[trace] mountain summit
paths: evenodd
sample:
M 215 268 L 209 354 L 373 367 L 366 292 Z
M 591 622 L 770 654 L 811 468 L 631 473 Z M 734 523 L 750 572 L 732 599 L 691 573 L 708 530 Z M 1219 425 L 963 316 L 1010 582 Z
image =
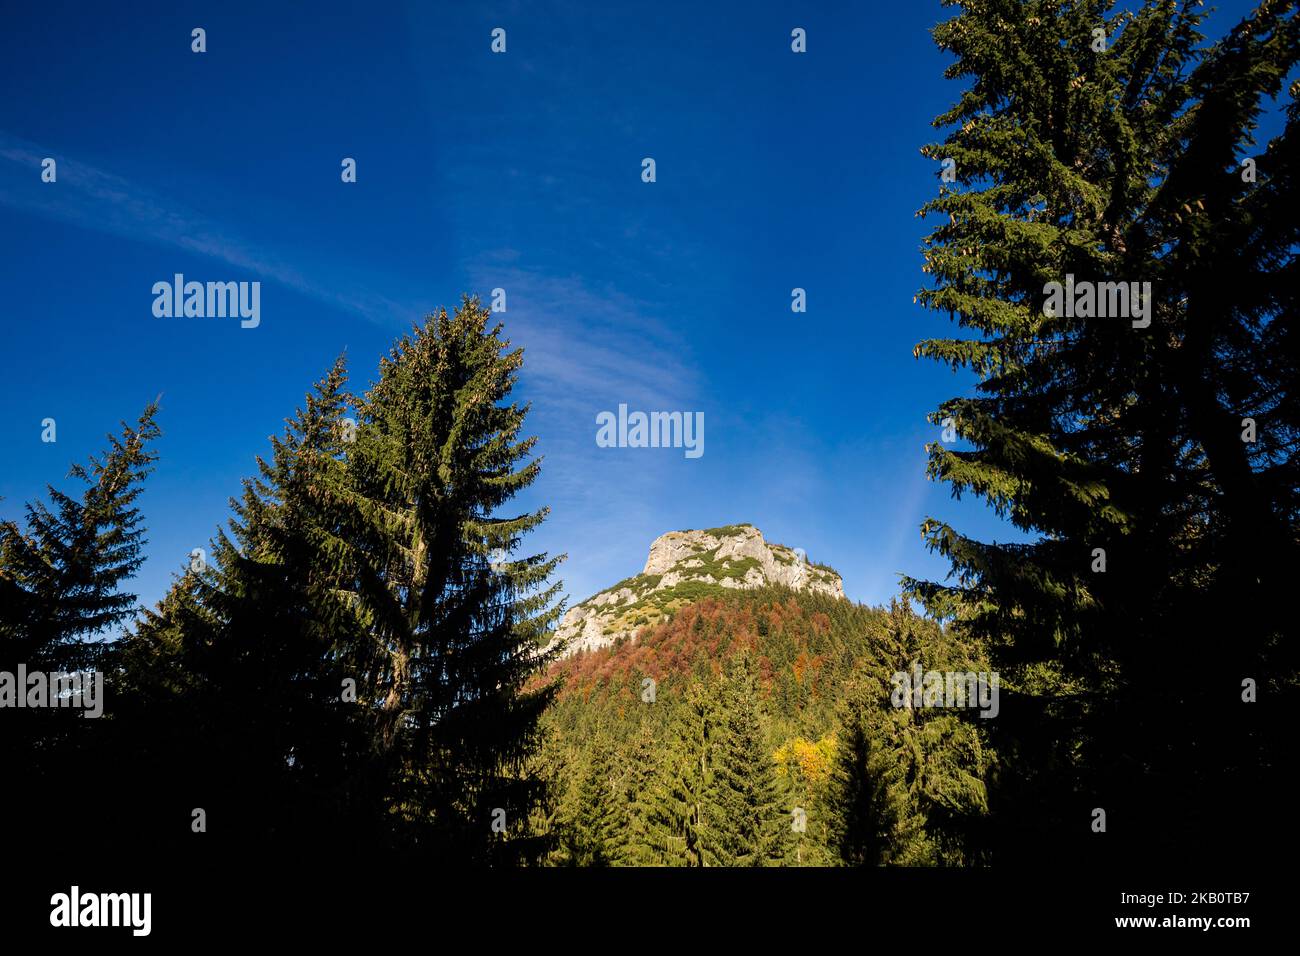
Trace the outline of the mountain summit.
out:
M 808 562 L 802 550 L 766 542 L 760 530 L 748 523 L 704 530 L 672 531 L 660 536 L 652 544 L 643 571 L 569 608 L 559 625 L 553 643 L 566 642 L 564 655 L 605 647 L 622 638 L 632 637 L 640 627 L 656 624 L 684 606 L 725 589 L 749 589 L 775 585 L 844 598 L 841 576 L 829 567 Z

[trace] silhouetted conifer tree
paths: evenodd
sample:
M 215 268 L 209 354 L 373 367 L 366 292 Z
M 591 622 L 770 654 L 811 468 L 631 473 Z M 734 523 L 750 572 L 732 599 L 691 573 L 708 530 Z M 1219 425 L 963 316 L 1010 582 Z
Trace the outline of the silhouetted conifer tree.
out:
M 1202 47 L 1200 5 L 1153 1 L 1117 14 L 1109 0 L 1065 3 L 972 4 L 933 31 L 937 45 L 957 58 L 947 73 L 969 87 L 936 122 L 948 135 L 923 151 L 954 174 L 921 212 L 944 217 L 925 242 L 926 269 L 935 280 L 918 298 L 974 335 L 921 342 L 915 353 L 977 374 L 976 394 L 945 401 L 932 418 L 965 442 L 930 445 L 929 475 L 982 498 L 1034 539 L 1029 543 L 983 543 L 931 518 L 922 527 L 930 546 L 953 562 L 953 583 L 907 582 L 911 592 L 991 645 L 1006 689 L 998 746 L 1021 769 L 1001 776 L 999 840 L 1008 854 L 1037 857 L 1045 834 L 1065 853 L 1126 845 L 1134 854 L 1229 852 L 1264 842 L 1246 835 L 1253 822 L 1271 821 L 1276 773 L 1287 760 L 1282 714 L 1290 711 L 1297 661 L 1282 594 L 1297 560 L 1297 443 L 1295 337 L 1297 220 L 1292 210 L 1298 118 L 1293 84 L 1283 133 L 1257 151 L 1252 136 L 1265 98 L 1277 95 L 1300 55 L 1300 23 L 1294 2 L 1265 2 L 1219 41 Z M 1121 829 L 1099 841 L 1088 826 L 1091 807 L 1106 806 Z M 1246 678 L 1258 680 L 1261 708 L 1242 704 Z

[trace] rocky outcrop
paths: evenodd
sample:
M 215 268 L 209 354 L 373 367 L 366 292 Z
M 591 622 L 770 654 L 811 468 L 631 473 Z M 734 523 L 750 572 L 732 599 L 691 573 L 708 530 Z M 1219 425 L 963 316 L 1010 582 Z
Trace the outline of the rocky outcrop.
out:
M 777 585 L 844 598 L 841 576 L 831 568 L 809 563 L 802 550 L 766 542 L 758 528 L 747 524 L 712 529 L 668 532 L 653 541 L 643 572 L 591 597 L 568 610 L 559 624 L 552 646 L 563 642 L 565 655 L 606 646 L 622 638 L 632 638 L 640 627 L 658 623 L 683 606 L 724 589 L 743 589 Z

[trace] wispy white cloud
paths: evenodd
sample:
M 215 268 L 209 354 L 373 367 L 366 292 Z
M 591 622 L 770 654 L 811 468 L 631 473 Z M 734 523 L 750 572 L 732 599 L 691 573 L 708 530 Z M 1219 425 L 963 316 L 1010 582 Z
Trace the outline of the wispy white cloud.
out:
M 370 291 L 343 291 L 327 279 L 332 271 L 323 265 L 307 271 L 291 263 L 291 257 L 276 251 L 271 243 L 254 241 L 240 235 L 238 229 L 197 212 L 183 203 L 99 167 L 64 156 L 57 156 L 57 183 L 44 185 L 40 180 L 41 161 L 56 152 L 0 131 L 0 158 L 14 167 L 0 181 L 0 203 L 74 226 L 134 240 L 172 246 L 227 263 L 332 306 L 384 323 L 418 314 L 416 307 Z
M 698 386 L 683 340 L 664 323 L 654 318 L 654 307 L 610 288 L 599 289 L 580 276 L 549 277 L 513 264 L 489 265 L 473 262 L 468 270 L 474 288 L 501 287 L 507 291 L 509 332 L 516 343 L 525 346 L 527 358 L 524 374 L 525 382 L 536 386 L 539 400 L 561 409 L 591 408 L 593 412 L 617 401 L 639 402 L 655 408 L 684 408 L 683 402 L 692 400 Z
M 506 334 L 525 351 L 520 392 L 534 404 L 528 430 L 542 437 L 538 449 L 545 459 L 536 493 L 553 511 L 532 545 L 571 556 L 562 573 L 568 594 L 579 599 L 640 568 L 651 539 L 666 530 L 664 512 L 695 494 L 682 489 L 683 470 L 696 464 L 671 451 L 603 449 L 595 445 L 597 411 L 614 410 L 621 401 L 641 410 L 700 410 L 700 375 L 677 331 L 659 316 L 656 306 L 579 275 L 549 276 L 528 267 L 521 255 L 507 248 L 479 256 L 465 266 L 473 287 L 485 295 L 498 286 L 507 291 Z

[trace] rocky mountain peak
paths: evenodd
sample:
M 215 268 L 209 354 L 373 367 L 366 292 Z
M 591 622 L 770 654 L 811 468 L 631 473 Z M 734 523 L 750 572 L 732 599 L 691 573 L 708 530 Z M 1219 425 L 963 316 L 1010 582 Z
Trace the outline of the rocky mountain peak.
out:
M 671 531 L 654 540 L 642 572 L 570 608 L 557 628 L 555 642 L 565 642 L 565 655 L 607 646 L 622 638 L 631 638 L 640 627 L 658 623 L 685 605 L 725 589 L 743 589 L 777 585 L 844 599 L 841 576 L 830 567 L 809 563 L 803 551 L 767 541 L 754 525 L 743 524 L 704 530 Z

